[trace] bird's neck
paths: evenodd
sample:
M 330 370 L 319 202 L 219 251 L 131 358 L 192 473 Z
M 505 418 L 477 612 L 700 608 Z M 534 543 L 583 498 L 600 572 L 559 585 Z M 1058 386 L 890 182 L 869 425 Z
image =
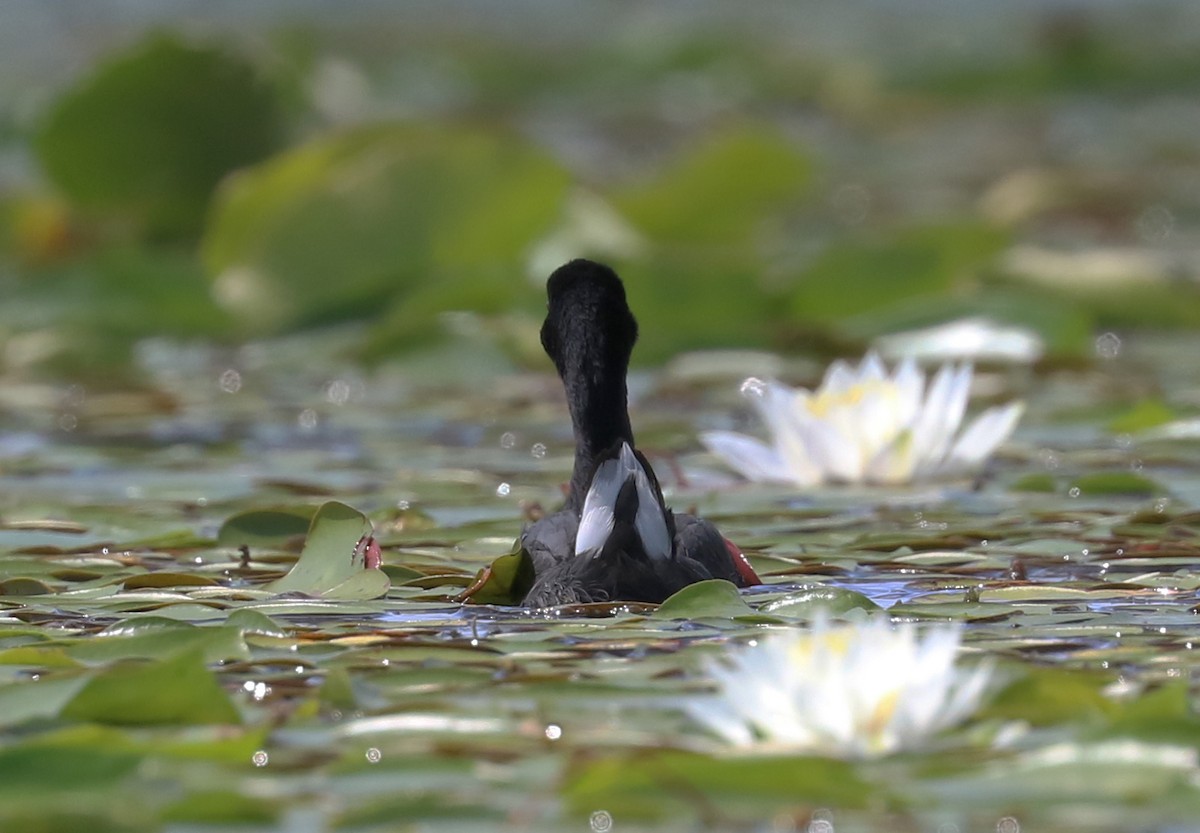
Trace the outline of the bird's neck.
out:
M 576 449 L 573 472 L 565 507 L 581 510 L 596 460 L 620 441 L 635 445 L 628 414 L 626 380 L 627 362 L 582 355 L 579 361 L 569 363 L 563 370 L 562 378 L 567 397 L 575 437 Z

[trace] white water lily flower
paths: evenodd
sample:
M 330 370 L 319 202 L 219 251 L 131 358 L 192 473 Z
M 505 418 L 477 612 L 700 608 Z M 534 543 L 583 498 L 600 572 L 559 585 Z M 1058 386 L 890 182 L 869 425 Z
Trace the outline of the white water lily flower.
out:
M 748 479 L 807 487 L 827 482 L 892 484 L 962 475 L 979 468 L 1015 428 L 1024 407 L 1020 401 L 985 410 L 964 431 L 958 432 L 966 410 L 973 370 L 969 364 L 941 366 L 927 386 L 924 373 L 910 357 L 901 362 L 890 376 L 878 355 L 872 352 L 856 368 L 842 360 L 832 363 L 816 393 L 750 377 L 741 387 L 762 418 L 771 436 L 771 444 L 731 431 L 709 431 L 699 437 L 707 448 Z
M 842 757 L 872 757 L 918 746 L 933 734 L 961 722 L 976 709 L 992 670 L 987 662 L 966 671 L 954 666 L 962 632 L 958 625 L 940 625 L 927 628 L 921 636 L 911 622 L 893 627 L 886 618 L 877 617 L 858 624 L 832 626 L 823 617 L 815 621 L 810 632 L 776 633 L 733 652 L 725 662 L 711 662 L 707 671 L 720 689 L 715 696 L 694 698 L 686 703 L 687 714 L 728 743 L 741 748 L 792 753 L 811 753 Z

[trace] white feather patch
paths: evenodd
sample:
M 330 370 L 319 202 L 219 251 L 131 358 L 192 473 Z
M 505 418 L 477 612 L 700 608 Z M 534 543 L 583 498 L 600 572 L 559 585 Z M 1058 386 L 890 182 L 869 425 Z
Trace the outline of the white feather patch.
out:
M 622 446 L 618 459 L 608 460 L 598 466 L 586 496 L 576 537 L 575 555 L 601 549 L 613 530 L 615 502 L 624 484 L 632 477 L 638 498 L 638 510 L 633 524 L 647 554 L 654 558 L 670 557 L 671 544 L 664 513 L 646 472 L 627 443 Z

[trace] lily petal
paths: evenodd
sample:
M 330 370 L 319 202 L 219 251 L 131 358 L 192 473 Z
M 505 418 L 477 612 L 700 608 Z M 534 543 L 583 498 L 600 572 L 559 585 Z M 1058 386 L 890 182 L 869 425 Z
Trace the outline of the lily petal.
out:
M 709 431 L 701 434 L 699 439 L 707 449 L 748 480 L 784 483 L 794 483 L 801 486 L 815 485 L 819 480 L 819 471 L 811 469 L 811 479 L 801 482 L 795 477 L 796 472 L 790 468 L 777 451 L 753 437 L 730 431 Z
M 990 456 L 1013 432 L 1024 410 L 1024 403 L 1019 401 L 987 409 L 971 422 L 955 443 L 945 463 L 945 467 L 955 470 L 965 470 L 977 466 Z

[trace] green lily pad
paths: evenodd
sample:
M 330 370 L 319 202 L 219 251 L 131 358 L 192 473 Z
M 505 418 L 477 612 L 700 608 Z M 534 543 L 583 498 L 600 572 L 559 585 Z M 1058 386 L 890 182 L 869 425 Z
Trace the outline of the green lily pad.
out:
M 240 715 L 214 676 L 207 668 L 200 653 L 193 651 L 160 661 L 116 665 L 97 674 L 63 707 L 62 717 L 120 725 L 163 725 L 240 724 Z
M 879 789 L 863 780 L 848 762 L 814 757 L 741 757 L 719 758 L 671 750 L 645 751 L 635 756 L 612 756 L 588 763 L 571 773 L 564 793 L 573 811 L 587 816 L 597 808 L 603 808 L 615 818 L 656 819 L 678 815 L 682 806 L 694 808 L 694 796 L 703 795 L 710 806 L 756 804 L 761 809 L 764 802 L 805 802 L 846 808 L 864 805 Z
M 760 613 L 808 620 L 823 612 L 837 616 L 852 610 L 879 611 L 880 607 L 864 595 L 856 591 L 829 585 L 818 585 L 789 593 L 780 598 L 767 603 L 758 608 Z
M 217 540 L 221 547 L 238 548 L 244 546 L 255 548 L 284 548 L 291 542 L 307 534 L 315 513 L 311 507 L 289 507 L 277 509 L 253 510 L 238 513 L 226 519 L 219 530 Z
M 736 586 L 729 582 L 718 578 L 695 583 L 684 587 L 664 601 L 652 615 L 655 619 L 672 619 L 733 618 L 741 616 L 753 615 L 755 611 L 743 600 Z
M 1166 490 L 1160 484 L 1149 478 L 1130 472 L 1115 471 L 1117 472 L 1101 472 L 1083 475 L 1076 479 L 1072 484 L 1072 488 L 1078 489 L 1080 494 L 1086 496 L 1117 495 L 1134 495 L 1151 496 L 1164 494 Z
M 276 148 L 282 136 L 281 116 L 272 94 L 251 65 L 223 48 L 190 44 L 174 36 L 156 34 L 105 63 L 56 102 L 34 138 L 39 159 L 55 184 L 84 208 L 126 217 L 155 232 L 186 233 L 197 232 L 217 182 L 229 171 L 260 160 Z
M 265 586 L 273 593 L 299 593 L 330 600 L 367 600 L 384 596 L 391 585 L 388 576 L 377 567 L 367 567 L 364 545 L 374 529 L 370 520 L 352 507 L 336 502 L 329 502 L 322 505 L 313 517 L 305 545 L 297 562 L 285 576 Z
M 516 605 L 521 603 L 533 585 L 535 576 L 533 564 L 528 552 L 523 549 L 518 542 L 514 551 L 496 558 L 489 567 L 485 568 L 478 573 L 473 583 L 459 596 L 461 600 L 476 604 Z

